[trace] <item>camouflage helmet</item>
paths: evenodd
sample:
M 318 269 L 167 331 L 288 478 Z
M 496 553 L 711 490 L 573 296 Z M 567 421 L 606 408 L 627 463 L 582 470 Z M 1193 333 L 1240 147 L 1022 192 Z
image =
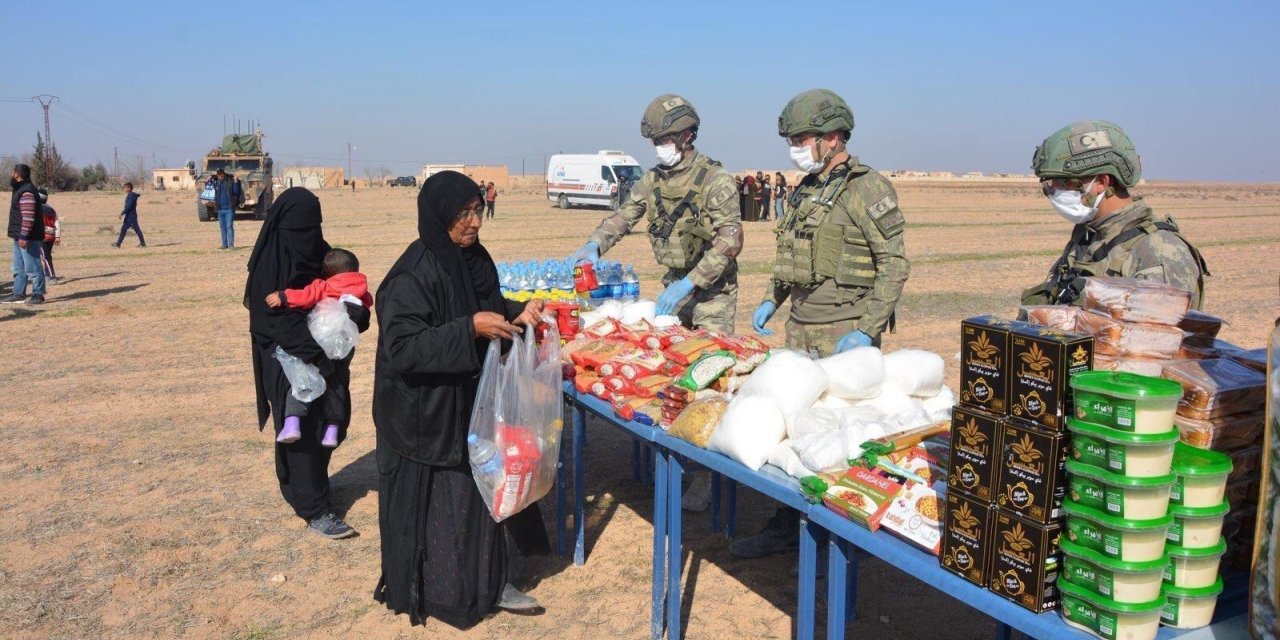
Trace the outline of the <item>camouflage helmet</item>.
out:
M 784 108 L 778 118 L 778 134 L 784 138 L 804 133 L 818 133 L 822 134 L 837 131 L 852 131 L 854 127 L 854 118 L 852 110 L 840 96 L 827 89 L 813 89 L 801 93 L 791 99 Z
M 641 125 L 641 135 L 646 138 L 652 139 L 700 126 L 700 119 L 692 104 L 680 96 L 673 94 L 663 94 L 654 99 L 646 108 L 643 115 Z
M 1040 179 L 1061 178 L 1085 178 L 1101 175 L 1111 175 L 1128 189 L 1137 185 L 1141 177 L 1141 160 L 1131 140 L 1120 127 L 1110 122 L 1099 120 L 1086 120 L 1069 125 L 1057 131 L 1044 140 L 1035 150 L 1032 162 L 1032 170 Z

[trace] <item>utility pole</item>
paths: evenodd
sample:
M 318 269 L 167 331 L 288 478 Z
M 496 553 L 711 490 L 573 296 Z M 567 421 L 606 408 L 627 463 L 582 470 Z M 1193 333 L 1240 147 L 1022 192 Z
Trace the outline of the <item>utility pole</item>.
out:
M 58 100 L 57 96 L 46 94 L 42 94 L 31 98 L 42 106 L 44 118 L 44 126 L 45 156 L 43 160 L 45 169 L 44 173 L 46 189 L 52 185 L 52 143 L 49 112 L 50 107 L 52 103 Z
M 354 182 L 354 176 L 352 173 L 352 164 L 351 159 L 352 155 L 352 151 L 354 148 L 350 142 L 347 143 L 348 149 L 348 165 L 347 169 L 348 179 Z
M 113 173 L 112 178 L 118 181 L 120 175 L 119 171 L 118 150 L 116 147 L 113 147 Z

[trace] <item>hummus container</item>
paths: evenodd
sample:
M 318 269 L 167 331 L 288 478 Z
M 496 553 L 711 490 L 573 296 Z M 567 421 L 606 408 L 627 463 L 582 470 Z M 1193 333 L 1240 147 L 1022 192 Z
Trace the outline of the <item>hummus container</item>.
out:
M 1060 578 L 1058 584 L 1061 593 L 1061 616 L 1067 625 L 1083 630 L 1105 640 L 1153 640 L 1156 636 L 1166 599 L 1162 596 L 1149 602 L 1134 604 L 1119 603 Z
M 1216 507 L 1224 500 L 1227 481 L 1233 469 L 1233 464 L 1230 457 L 1218 452 L 1199 448 L 1180 442 L 1174 448 L 1172 468 L 1176 478 L 1170 496 L 1170 504 L 1199 508 Z
M 1163 517 L 1168 513 L 1170 492 L 1174 482 L 1173 474 L 1153 477 L 1131 477 L 1116 474 L 1068 459 L 1066 464 L 1070 498 L 1079 505 L 1101 510 L 1110 515 L 1131 520 L 1150 520 Z
M 1062 541 L 1061 546 L 1065 579 L 1075 585 L 1087 588 L 1118 603 L 1135 604 L 1149 602 L 1159 598 L 1165 570 L 1168 564 L 1167 558 L 1163 556 L 1156 560 L 1138 563 L 1120 561 L 1068 541 Z
M 1181 385 L 1170 380 L 1122 372 L 1090 371 L 1073 374 L 1070 383 L 1074 391 L 1074 413 L 1078 419 L 1123 431 L 1146 434 L 1173 431 L 1173 419 L 1183 393 Z
M 1074 419 L 1068 419 L 1068 428 L 1073 434 L 1073 458 L 1079 462 L 1115 473 L 1132 477 L 1154 477 L 1167 475 L 1171 470 L 1179 435 L 1176 430 L 1154 434 L 1128 432 Z
M 1156 560 L 1164 556 L 1167 531 L 1172 524 L 1172 517 L 1167 515 L 1147 521 L 1125 519 L 1109 515 L 1096 509 L 1085 507 L 1068 499 L 1063 502 L 1063 509 L 1066 514 L 1067 541 L 1096 551 L 1107 557 L 1130 562 L 1142 562 Z
M 1223 589 L 1222 579 L 1218 578 L 1211 586 L 1199 588 L 1183 588 L 1165 585 L 1164 591 L 1167 601 L 1161 612 L 1161 623 L 1172 628 L 1191 629 L 1207 626 L 1211 623 L 1218 598 Z
M 1226 551 L 1226 543 L 1224 538 L 1220 538 L 1214 546 L 1198 549 L 1188 549 L 1175 545 L 1167 545 L 1169 562 L 1164 574 L 1164 581 L 1171 585 L 1182 588 L 1203 588 L 1212 585 L 1219 577 L 1220 560 Z
M 1213 507 L 1196 508 L 1174 505 L 1169 509 L 1173 522 L 1167 533 L 1167 542 L 1189 549 L 1202 549 L 1214 546 L 1221 537 L 1224 519 L 1230 508 L 1228 503 L 1223 502 Z

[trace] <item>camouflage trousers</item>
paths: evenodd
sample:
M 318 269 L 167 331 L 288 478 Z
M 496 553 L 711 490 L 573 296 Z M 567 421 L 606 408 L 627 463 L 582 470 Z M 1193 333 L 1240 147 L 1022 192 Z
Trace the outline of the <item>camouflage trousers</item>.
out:
M 785 324 L 786 340 L 786 348 L 798 351 L 815 354 L 819 357 L 827 357 L 835 353 L 836 345 L 842 337 L 858 329 L 859 318 L 832 323 L 820 324 L 803 324 L 789 318 Z M 873 341 L 874 346 L 880 346 L 880 339 Z
M 694 328 L 704 328 L 723 333 L 734 333 L 738 288 L 736 268 L 705 290 L 697 289 L 677 310 L 676 314 L 680 319 L 683 326 Z M 664 288 L 672 283 L 685 277 L 689 271 L 677 270 L 669 270 L 662 279 Z

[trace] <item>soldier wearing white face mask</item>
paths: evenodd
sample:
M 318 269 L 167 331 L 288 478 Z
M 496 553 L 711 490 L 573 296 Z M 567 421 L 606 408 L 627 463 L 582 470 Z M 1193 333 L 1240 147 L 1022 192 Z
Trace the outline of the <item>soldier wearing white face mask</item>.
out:
M 1074 226 L 1070 241 L 1042 284 L 1024 291 L 1022 304 L 1078 304 L 1086 276 L 1113 276 L 1158 281 L 1192 292 L 1194 309 L 1203 308 L 1204 278 L 1210 274 L 1201 254 L 1183 237 L 1172 218 L 1159 219 L 1142 197 L 1130 194 L 1141 178 L 1141 160 L 1128 136 L 1117 126 L 1106 121 L 1090 120 L 1069 125 L 1049 136 L 1035 151 L 1032 166 L 1053 209 Z

